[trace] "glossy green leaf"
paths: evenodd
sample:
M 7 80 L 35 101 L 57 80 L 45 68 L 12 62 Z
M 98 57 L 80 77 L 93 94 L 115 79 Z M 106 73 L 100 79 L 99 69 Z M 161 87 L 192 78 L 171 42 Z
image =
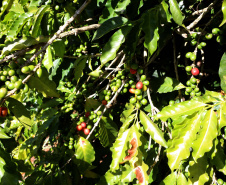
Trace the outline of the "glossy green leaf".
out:
M 99 133 L 98 138 L 99 138 L 102 145 L 104 147 L 110 146 L 115 140 L 115 137 L 116 139 L 118 133 L 117 129 L 117 125 L 108 117 L 102 117 L 99 125 L 99 130 L 98 135 Z
M 127 9 L 125 8 L 130 4 L 131 0 L 121 0 L 123 1 L 118 1 L 116 7 L 115 8 L 115 12 L 120 12 Z
M 129 128 L 129 126 L 132 122 L 134 120 L 135 114 L 133 114 L 131 115 L 124 120 L 123 119 L 123 124 L 120 128 L 119 133 L 119 135 L 123 133 L 124 131 L 125 130 Z
M 18 181 L 21 180 L 21 175 L 20 177 L 19 172 L 16 171 L 16 166 L 12 166 L 15 168 L 11 169 L 9 168 L 11 167 L 9 167 L 7 162 L 1 157 L 0 158 L 0 181 L 1 185 L 15 185 L 13 184 L 17 185 L 19 184 Z M 2 157 L 2 152 L 1 155 Z M 10 162 L 12 163 L 11 160 Z
M 162 93 L 166 93 L 181 89 L 185 88 L 185 86 L 181 83 L 175 79 L 169 77 L 165 77 L 164 79 L 164 83 L 162 84 L 161 85 L 158 90 L 157 92 Z
M 82 77 L 84 68 L 85 68 L 88 58 L 87 56 L 81 56 L 83 57 L 79 57 L 75 62 L 74 66 L 75 70 L 74 75 L 76 80 L 78 80 Z
M 198 137 L 197 135 L 197 140 L 194 141 L 192 145 L 193 150 L 192 155 L 195 161 L 197 161 L 197 159 L 202 157 L 206 152 L 210 151 L 213 145 L 213 141 L 217 136 L 218 135 L 217 128 L 217 118 L 215 113 L 212 109 L 207 111 L 201 125 L 202 127 L 199 132 Z
M 40 78 L 38 77 L 33 76 L 29 79 L 28 84 L 29 87 L 33 89 L 36 89 L 37 91 L 42 93 L 44 97 L 60 97 L 60 96 L 56 90 L 56 85 L 53 81 L 49 80 L 48 75 L 48 74 L 47 70 L 43 70 L 46 68 L 43 68 L 42 76 Z
M 221 172 L 225 175 L 226 175 L 226 156 L 222 147 L 221 148 L 221 144 L 218 139 L 215 139 L 214 144 L 213 151 L 211 155 L 211 164 L 213 164 L 216 168 L 217 170 Z
M 103 49 L 102 54 L 100 58 L 101 64 L 103 65 L 112 60 L 116 57 L 116 54 L 118 50 L 122 44 L 123 43 L 124 43 L 126 35 L 127 35 L 131 28 L 132 27 L 126 26 L 121 28 L 113 34 L 109 40 L 105 45 Z
M 170 8 L 171 13 L 174 21 L 179 25 L 181 26 L 184 18 L 184 16 L 183 16 L 178 4 L 179 3 L 175 0 L 169 0 Z
M 86 98 L 85 107 L 85 111 L 88 112 L 92 110 L 94 110 L 102 104 L 97 100 L 90 98 Z
M 65 52 L 65 47 L 66 47 L 63 40 L 58 40 L 54 42 L 53 43 L 52 45 L 55 52 L 55 56 L 63 57 Z
M 175 172 L 173 172 L 167 176 L 160 184 L 161 185 L 176 185 L 177 179 L 177 173 Z
M 204 97 L 205 96 L 210 96 L 216 99 L 211 101 L 214 101 L 219 100 L 217 101 L 221 100 L 224 101 L 224 97 L 223 96 L 220 92 L 210 91 L 206 90 L 205 93 Z
M 221 26 L 225 24 L 226 22 L 226 0 L 223 0 L 222 7 L 221 9 L 223 14 L 223 19 L 220 25 L 218 26 Z
M 107 171 L 104 176 L 101 177 L 100 180 L 97 185 L 113 185 L 118 184 L 121 180 L 121 172 L 118 171 L 114 173 L 110 171 Z
M 193 113 L 198 111 L 206 106 L 206 104 L 201 102 L 197 100 L 188 100 L 190 101 L 186 101 L 172 105 L 164 107 L 156 116 L 157 119 L 161 119 L 161 120 L 165 121 L 169 118 L 173 118 L 171 119 L 177 118 L 183 115 L 189 115 L 193 114 Z
M 23 49 L 33 45 L 37 44 L 41 42 L 45 42 L 46 40 L 46 38 L 44 38 L 40 40 L 39 41 L 31 37 L 22 37 L 24 38 L 14 40 L 14 41 L 5 47 L 3 48 L 1 56 L 2 55 L 6 55 L 14 51 Z
M 49 79 L 52 80 L 53 77 L 57 75 L 57 70 L 60 66 L 62 59 L 59 58 L 57 59 L 54 61 L 53 60 L 53 64 L 50 76 L 49 75 Z
M 174 125 L 174 129 L 172 131 L 172 141 L 171 141 L 168 149 L 167 150 L 168 164 L 172 172 L 175 169 L 179 168 L 179 167 L 182 163 L 182 161 L 186 159 L 190 156 L 190 152 L 189 150 L 192 145 L 192 139 L 193 141 L 196 137 L 196 133 L 199 131 L 201 123 L 201 118 L 202 114 L 200 113 L 201 114 L 197 114 L 187 117 L 184 122 L 178 125 Z
M 125 25 L 128 21 L 129 20 L 123 17 L 119 16 L 120 17 L 114 17 L 109 19 L 102 23 L 100 27 L 98 28 L 94 34 L 93 39 L 91 40 L 96 40 L 100 38 L 108 33 L 113 30 L 120 27 Z
M 14 0 L 2 0 L 2 4 L 1 8 L 0 17 L 1 19 L 1 17 L 4 13 L 4 12 L 9 10 L 10 9 L 12 5 Z
M 51 50 L 51 46 L 48 46 L 47 50 L 46 48 L 46 52 L 44 58 L 42 62 L 45 67 L 47 69 L 48 73 L 49 71 L 52 67 L 53 66 L 53 62 Z
M 163 133 L 153 121 L 142 111 L 140 111 L 140 117 L 139 115 L 142 126 L 143 125 L 146 132 L 151 135 L 152 139 L 157 143 L 165 147 L 165 148 L 169 147 L 167 145 L 167 143 L 164 138 Z
M 5 130 L 0 127 L 0 139 L 9 139 L 10 137 L 3 131 Z
M 220 133 L 221 128 L 222 128 L 226 126 L 226 103 L 224 102 L 223 101 L 220 107 L 220 110 L 219 108 L 217 112 L 218 116 L 218 131 L 220 135 Z
M 32 32 L 31 36 L 34 38 L 36 38 L 38 35 L 41 22 L 42 19 L 44 14 L 49 10 L 50 6 L 48 5 L 42 5 L 34 16 L 34 22 L 31 30 Z
M 177 185 L 189 185 L 189 184 L 184 174 L 182 173 L 180 173 L 177 178 L 177 183 L 176 181 Z
M 124 183 L 126 183 L 133 182 L 133 181 L 136 177 L 136 176 L 133 169 L 132 169 L 130 165 L 126 164 L 123 166 L 123 168 L 121 178 L 121 182 Z
M 168 4 L 164 1 L 161 2 L 161 8 L 160 6 L 161 9 L 160 10 L 161 16 L 167 20 L 167 22 L 172 22 L 170 20 L 172 16 L 171 15 L 169 12 L 169 8 Z M 164 10 L 164 14 L 163 12 Z
M 11 26 L 7 34 L 8 37 L 15 37 L 19 32 L 22 28 L 23 26 L 27 21 L 33 14 L 34 13 L 21 13 L 14 21 L 11 25 Z
M 110 167 L 110 168 L 114 173 L 118 168 L 119 170 L 119 163 L 122 162 L 126 155 L 126 151 L 128 150 L 128 145 L 130 137 L 130 130 L 128 129 L 126 130 L 116 138 L 116 140 L 112 147 L 110 149 L 112 152 L 112 161 Z
M 102 16 L 100 16 L 100 18 L 99 23 L 101 24 L 107 20 L 114 17 L 118 16 L 118 14 L 114 11 L 114 7 L 112 7 L 112 0 L 110 0 L 106 2 L 105 7 L 103 11 Z
M 159 30 L 158 13 L 159 13 L 158 9 L 154 8 L 153 8 L 146 13 L 145 12 L 143 19 L 144 19 L 143 26 L 143 30 L 145 34 L 145 40 L 144 45 L 148 50 L 151 56 L 156 50 L 157 50 L 159 37 Z
M 219 73 L 220 78 L 221 82 L 221 87 L 224 92 L 226 92 L 226 52 L 225 52 L 222 57 L 220 62 Z
M 109 136 L 107 130 L 107 129 L 104 124 L 100 121 L 99 126 L 98 139 L 99 137 L 100 142 L 104 148 L 105 147 L 106 147 L 110 145 L 110 141 Z
M 129 39 L 126 39 L 125 44 L 126 45 L 124 51 L 124 52 L 129 58 L 128 60 L 132 59 L 132 58 L 134 55 L 137 49 L 137 45 L 139 41 L 140 34 L 141 34 L 142 23 L 141 21 L 136 24 L 134 25 L 133 26 L 131 30 L 128 34 L 127 37 Z
M 13 114 L 20 122 L 22 124 L 26 127 L 30 128 L 33 123 L 31 119 L 30 114 L 23 104 L 15 99 L 11 98 L 8 98 L 7 101 L 9 110 L 13 113 Z
M 39 6 L 41 4 L 42 0 L 31 0 L 30 3 L 29 7 L 30 6 Z
M 120 116 L 120 121 L 124 123 L 124 120 L 125 122 L 127 118 L 133 113 L 134 109 L 134 105 L 130 104 L 127 104 L 129 105 L 125 108 L 127 109 L 123 111 Z
M 189 164 L 188 172 L 189 178 L 188 180 L 189 184 L 193 184 L 202 185 L 206 183 L 209 179 L 209 177 L 207 173 L 206 172 L 208 165 L 208 161 L 206 156 L 202 156 L 204 157 L 198 159 L 197 162 L 197 163 L 193 161 L 190 161 Z
M 125 158 L 124 157 L 124 161 L 131 161 L 129 162 L 133 164 L 138 160 L 137 157 L 138 153 L 138 149 L 142 144 L 141 139 L 140 141 L 141 135 L 136 125 L 133 125 L 130 130 L 131 135 L 130 136 L 130 143 L 131 147 L 127 152 L 127 154 Z
M 17 1 L 14 1 L 14 2 L 11 7 L 10 10 L 11 11 L 16 12 L 20 14 L 26 13 L 25 12 L 22 5 Z
M 89 141 L 82 137 L 80 137 L 76 145 L 75 155 L 76 159 L 76 163 L 78 166 L 80 171 L 83 172 L 87 169 L 89 165 L 92 165 L 92 163 L 95 159 L 95 152 L 93 147 Z

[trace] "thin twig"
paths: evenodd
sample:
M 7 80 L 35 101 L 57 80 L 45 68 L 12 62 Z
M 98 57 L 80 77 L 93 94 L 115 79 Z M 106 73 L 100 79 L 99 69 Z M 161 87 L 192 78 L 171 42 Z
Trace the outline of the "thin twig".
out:
M 58 38 L 61 38 L 66 37 L 72 35 L 76 35 L 80 33 L 84 33 L 83 32 L 92 30 L 97 29 L 100 27 L 100 24 L 92 24 L 92 25 L 80 27 L 81 28 L 75 28 L 71 30 L 60 34 Z
M 15 52 L 15 53 L 12 54 L 7 56 L 0 60 L 0 64 L 1 64 L 11 59 L 14 59 L 19 57 L 17 56 L 21 56 L 25 54 L 25 53 L 34 49 L 34 47 L 32 47 L 30 48 L 21 49 L 21 50 Z M 37 47 L 41 44 L 37 45 L 35 46 Z
M 187 27 L 188 31 L 189 30 L 195 27 L 198 23 L 210 10 L 216 3 L 218 0 L 216 0 L 207 7 L 205 8 L 207 9 L 203 9 L 202 13 L 188 26 Z
M 117 97 L 119 93 L 123 87 L 125 83 L 124 81 L 121 86 L 116 92 L 114 96 L 112 97 L 111 101 L 107 104 L 102 112 L 102 113 L 95 124 L 94 125 L 88 136 L 86 137 L 87 141 L 91 135 L 98 125 L 102 117 L 106 110 L 110 108 L 110 106 L 112 103 Z
M 91 1 L 92 0 L 86 0 L 82 5 L 69 20 L 67 20 L 65 24 L 62 26 L 60 26 L 59 30 L 55 33 L 53 37 L 51 37 L 47 43 L 42 47 L 42 49 L 37 52 L 28 60 L 27 60 L 26 64 L 30 63 L 31 62 L 37 57 L 44 51 L 46 50 L 48 46 L 52 44 L 54 40 L 57 40 L 55 39 L 59 38 L 60 34 L 72 23 L 75 19 L 86 7 Z

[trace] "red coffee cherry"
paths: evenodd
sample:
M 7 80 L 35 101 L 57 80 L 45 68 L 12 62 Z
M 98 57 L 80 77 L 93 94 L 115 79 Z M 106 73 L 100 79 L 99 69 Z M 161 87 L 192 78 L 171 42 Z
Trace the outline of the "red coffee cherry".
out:
M 134 88 L 130 88 L 129 91 L 130 93 L 134 94 L 135 93 L 135 89 Z
M 130 68 L 130 73 L 132 74 L 136 74 L 137 72 L 137 70 Z
M 83 131 L 85 135 L 88 135 L 90 132 L 91 131 L 87 128 L 86 127 Z
M 76 131 L 80 131 L 84 128 L 80 125 L 77 125 L 76 129 L 78 130 Z
M 107 101 L 106 100 L 102 100 L 102 104 L 105 105 L 107 105 Z
M 1 110 L 1 115 L 0 116 L 5 117 L 6 117 L 8 113 L 8 109 L 5 107 L 1 107 L 0 112 Z
M 136 87 L 138 89 L 142 89 L 143 85 L 143 83 L 141 82 L 137 82 Z
M 87 123 L 83 122 L 80 124 L 82 127 L 82 128 L 86 128 L 86 124 Z
M 85 118 L 86 116 L 87 118 L 90 116 L 90 112 L 86 112 L 85 114 Z
M 199 75 L 199 69 L 197 68 L 193 68 L 191 71 L 192 75 L 196 76 Z

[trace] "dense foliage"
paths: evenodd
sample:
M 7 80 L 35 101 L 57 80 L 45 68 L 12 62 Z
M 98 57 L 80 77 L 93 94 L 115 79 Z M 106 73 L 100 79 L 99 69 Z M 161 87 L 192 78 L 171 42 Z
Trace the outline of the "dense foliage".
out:
M 86 185 L 140 184 L 183 185 L 226 184 L 226 148 L 225 143 L 226 135 L 226 103 L 225 99 L 226 85 L 226 55 L 225 51 L 226 37 L 226 0 L 124 0 L 3 0 L 1 5 L 0 22 L 0 131 L 0 185 L 58 184 L 63 185 Z

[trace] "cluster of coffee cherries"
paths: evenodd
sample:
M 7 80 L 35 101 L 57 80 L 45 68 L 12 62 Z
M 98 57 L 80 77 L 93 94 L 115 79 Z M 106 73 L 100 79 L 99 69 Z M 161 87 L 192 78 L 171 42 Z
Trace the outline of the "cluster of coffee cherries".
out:
M 95 112 L 93 111 L 87 112 L 85 113 L 85 117 L 80 117 L 79 121 L 77 123 L 76 130 L 79 131 L 83 131 L 85 135 L 88 135 L 89 134 L 91 129 L 92 129 L 93 124 L 97 122 L 99 118 L 102 114 L 102 111 L 99 110 Z
M 143 96 L 143 91 L 144 93 L 147 89 L 148 84 L 149 86 L 149 82 L 150 81 L 146 80 L 146 76 L 144 75 L 143 74 L 140 78 L 140 81 L 137 82 L 135 86 L 135 89 L 133 85 L 129 90 L 129 92 L 135 95 L 135 96 L 130 99 L 130 103 L 133 104 L 135 104 L 138 109 L 143 105 L 147 105 L 148 101 Z M 130 85 L 134 84 L 134 82 L 135 81 L 131 80 L 129 82 Z
M 12 61 L 8 63 L 10 64 L 4 66 L 0 71 L 0 79 L 2 86 L 0 89 L 0 99 L 4 98 L 7 94 L 9 90 L 13 90 L 14 88 L 19 89 L 23 89 L 23 92 L 27 93 L 29 89 L 27 85 L 22 83 L 22 80 L 26 77 L 25 74 L 27 74 L 34 69 L 34 65 L 25 66 L 20 69 L 18 63 L 19 62 Z
M 78 57 L 82 56 L 82 51 L 83 53 L 86 49 L 86 42 L 85 45 L 80 45 L 79 48 L 76 49 L 76 54 Z
M 192 97 L 196 96 L 200 96 L 201 94 L 201 92 L 199 88 L 198 89 L 199 80 L 200 79 L 194 78 L 200 74 L 198 73 L 200 73 L 198 68 L 190 66 L 186 66 L 185 71 L 186 69 L 187 74 L 191 74 L 192 76 L 186 83 L 187 86 L 185 91 L 185 95 L 190 95 Z
M 70 150 L 73 149 L 74 143 L 74 138 L 72 137 L 69 138 L 69 142 L 68 144 L 65 140 L 64 145 L 64 146 L 68 146 L 68 147 Z

